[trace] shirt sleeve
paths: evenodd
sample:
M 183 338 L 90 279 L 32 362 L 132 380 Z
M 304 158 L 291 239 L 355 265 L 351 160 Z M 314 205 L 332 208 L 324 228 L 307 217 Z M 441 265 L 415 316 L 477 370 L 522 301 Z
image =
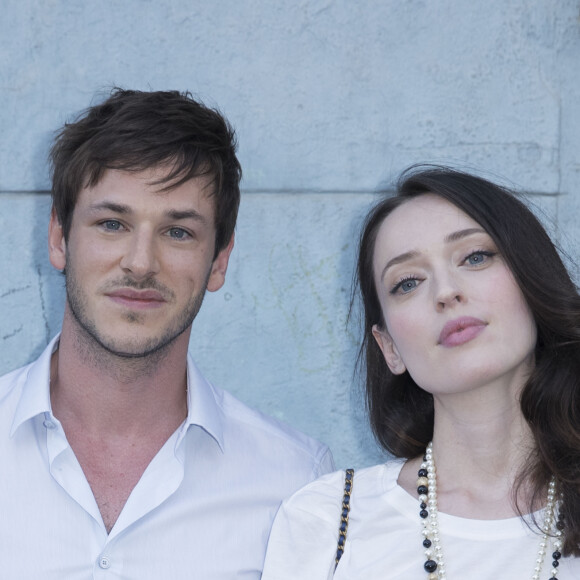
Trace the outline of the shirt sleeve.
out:
M 342 488 L 336 486 L 336 478 L 341 483 L 345 472 L 337 472 L 307 486 L 283 503 L 277 514 L 270 536 L 263 573 L 262 580 L 294 580 L 298 579 L 319 580 L 330 580 L 334 572 L 342 498 Z

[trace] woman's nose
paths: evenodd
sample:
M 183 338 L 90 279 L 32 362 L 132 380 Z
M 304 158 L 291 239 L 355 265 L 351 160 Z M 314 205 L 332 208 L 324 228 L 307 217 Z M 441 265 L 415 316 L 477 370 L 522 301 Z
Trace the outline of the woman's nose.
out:
M 466 297 L 457 277 L 449 273 L 444 273 L 437 276 L 435 287 L 435 302 L 437 310 L 440 311 L 454 306 L 465 301 Z

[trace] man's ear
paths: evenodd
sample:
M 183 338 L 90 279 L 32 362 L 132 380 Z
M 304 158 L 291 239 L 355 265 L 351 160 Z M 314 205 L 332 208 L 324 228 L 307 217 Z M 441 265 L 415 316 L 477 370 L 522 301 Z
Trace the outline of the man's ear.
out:
M 392 338 L 387 331 L 382 329 L 378 325 L 374 324 L 372 328 L 373 335 L 382 353 L 386 363 L 392 373 L 396 375 L 402 374 L 406 371 L 406 367 Z
M 56 214 L 54 207 L 51 212 L 50 220 L 48 230 L 48 242 L 49 258 L 51 263 L 54 268 L 61 271 L 65 269 L 66 263 L 66 244 L 63 229 Z
M 228 245 L 221 250 L 213 261 L 211 270 L 207 286 L 207 290 L 213 292 L 217 291 L 223 286 L 231 252 L 234 246 L 234 236 L 233 234 L 228 244 Z

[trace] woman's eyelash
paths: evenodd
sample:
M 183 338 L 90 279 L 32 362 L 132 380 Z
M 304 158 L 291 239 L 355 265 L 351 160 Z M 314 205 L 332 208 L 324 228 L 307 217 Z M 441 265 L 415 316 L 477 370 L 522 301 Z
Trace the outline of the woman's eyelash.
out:
M 485 262 L 485 258 L 490 258 L 496 255 L 496 252 L 485 250 L 478 250 L 470 253 L 465 257 L 463 261 L 464 263 L 477 256 L 484 257 L 476 261 L 471 263 L 470 265 L 478 265 Z
M 390 294 L 394 295 L 401 290 L 405 293 L 415 288 L 416 287 L 417 277 L 409 275 L 401 279 L 394 285 L 390 291 Z M 414 285 L 408 287 L 406 291 L 403 290 L 406 284 L 411 282 L 415 282 Z
M 392 287 L 389 292 L 392 295 L 399 293 L 405 294 L 415 289 L 421 280 L 415 275 L 407 275 L 396 282 Z M 486 250 L 475 250 L 466 255 L 463 259 L 461 263 L 467 263 L 471 266 L 478 266 L 486 262 L 490 258 L 494 257 L 497 253 L 496 251 Z

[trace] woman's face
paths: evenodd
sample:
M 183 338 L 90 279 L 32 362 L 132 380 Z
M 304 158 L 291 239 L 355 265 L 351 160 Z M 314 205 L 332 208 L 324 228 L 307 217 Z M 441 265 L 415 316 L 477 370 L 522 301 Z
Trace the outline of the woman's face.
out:
M 426 194 L 408 201 L 394 210 L 381 224 L 376 240 L 373 263 L 375 281 L 386 327 L 374 326 L 373 333 L 392 372 L 398 375 L 407 370 L 418 385 L 432 394 L 465 392 L 497 381 L 520 388 L 533 368 L 537 333 L 533 317 L 517 284 L 491 238 L 480 225 L 451 203 L 436 195 Z

